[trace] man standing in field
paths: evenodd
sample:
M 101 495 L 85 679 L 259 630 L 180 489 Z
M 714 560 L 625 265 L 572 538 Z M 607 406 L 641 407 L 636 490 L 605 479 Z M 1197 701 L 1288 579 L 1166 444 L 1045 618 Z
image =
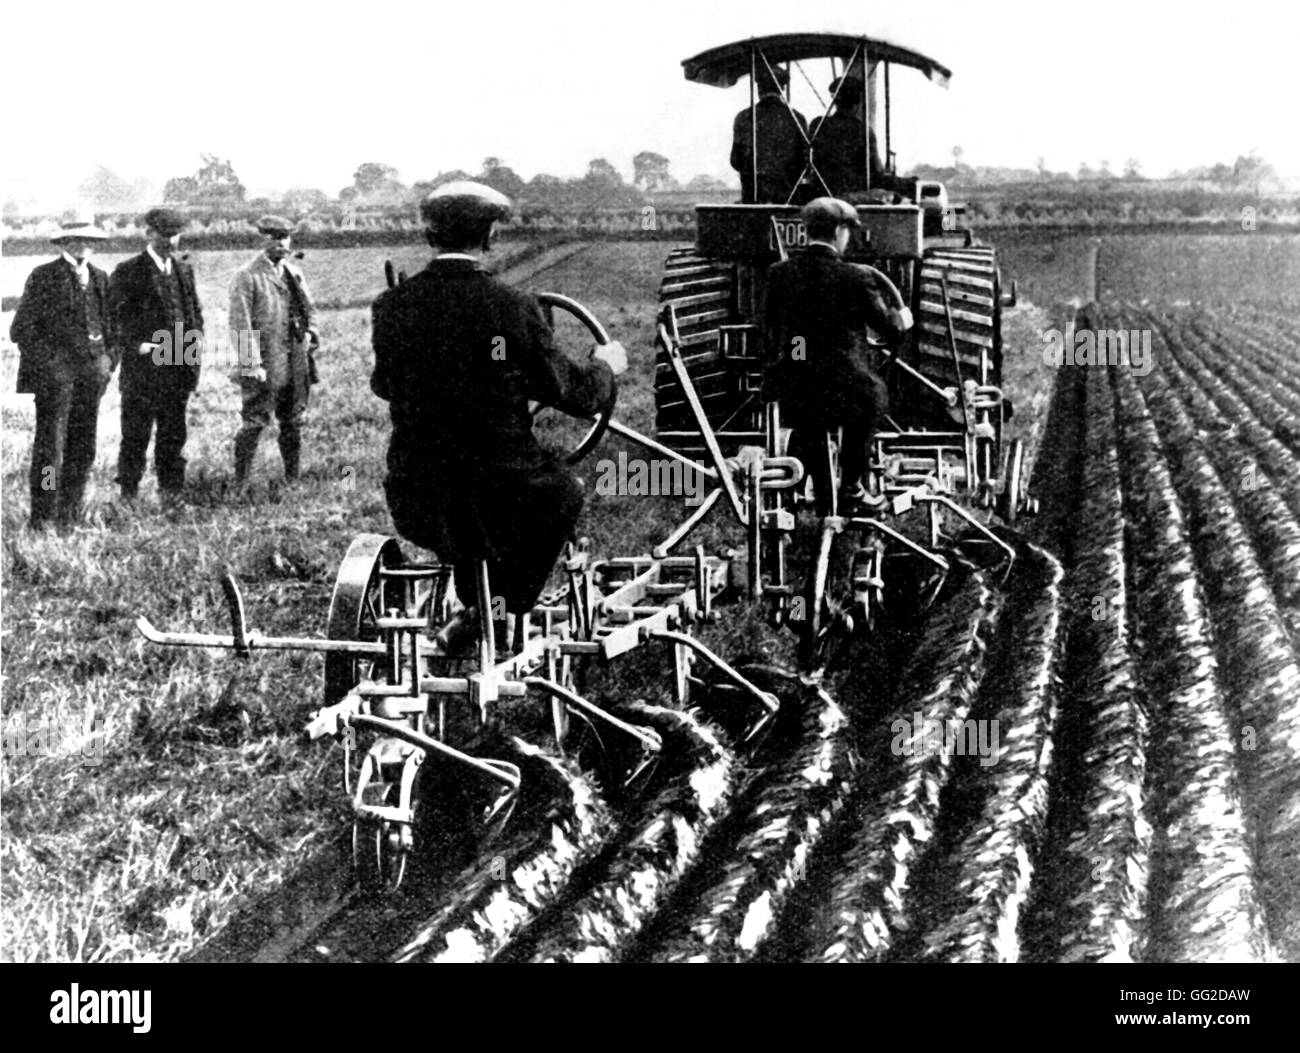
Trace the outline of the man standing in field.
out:
M 184 486 L 186 462 L 182 452 L 187 438 L 186 403 L 199 382 L 204 322 L 191 266 L 175 256 L 185 218 L 173 210 L 154 208 L 143 217 L 147 243 L 144 251 L 115 268 L 110 283 L 110 299 L 122 356 L 121 391 L 121 443 L 117 478 L 124 500 L 134 500 L 144 471 L 147 449 L 156 422 L 154 465 L 165 504 L 179 502 Z
M 70 221 L 50 238 L 61 249 L 59 257 L 32 270 L 9 333 L 21 352 L 16 391 L 35 394 L 35 432 L 29 478 L 31 500 L 30 526 L 38 530 L 56 521 L 62 526 L 80 518 L 85 485 L 94 461 L 99 403 L 116 363 L 112 316 L 109 307 L 109 278 L 104 271 L 89 263 L 90 247 L 107 236 L 88 221 Z
M 910 312 L 890 280 L 875 269 L 847 263 L 842 257 L 859 222 L 854 206 L 834 198 L 817 198 L 801 210 L 809 238 L 807 250 L 769 268 L 763 325 L 767 354 L 764 397 L 780 400 L 783 419 L 794 429 L 802 458 L 812 474 L 822 515 L 829 511 L 830 487 L 819 446 L 828 430 L 842 427 L 842 501 L 867 506 L 880 503 L 862 484 L 877 419 L 888 412 L 888 393 L 884 381 L 872 368 L 865 330 L 867 326 L 892 343 L 902 339 L 913 323 Z
M 237 272 L 230 287 L 229 342 L 248 354 L 248 363 L 241 363 L 238 377 L 242 392 L 242 426 L 235 439 L 235 480 L 241 486 L 247 482 L 262 430 L 270 424 L 273 416 L 279 423 L 279 443 L 286 481 L 296 480 L 300 472 L 302 422 L 307 408 L 311 376 L 311 356 L 319 344 L 318 315 L 301 272 L 288 260 L 294 225 L 282 217 L 271 215 L 260 218 L 256 227 L 265 239 L 262 252 Z
M 495 221 L 509 215 L 510 201 L 482 183 L 456 182 L 433 190 L 420 207 L 428 241 L 437 254 L 425 270 L 380 296 L 373 305 L 374 393 L 390 403 L 393 428 L 384 490 L 397 532 L 454 565 L 457 592 L 464 599 L 475 597 L 474 561 L 487 558 L 491 588 L 511 613 L 527 612 L 535 603 L 584 503 L 580 484 L 533 436 L 529 399 L 581 416 L 592 416 L 612 393 L 616 375 L 626 370 L 626 353 L 616 342 L 600 349 L 589 363 L 573 362 L 556 349 L 550 328 L 537 301 L 493 278 L 479 263 L 490 242 Z M 476 615 L 462 623 L 476 632 Z M 441 641 L 452 651 L 460 641 Z

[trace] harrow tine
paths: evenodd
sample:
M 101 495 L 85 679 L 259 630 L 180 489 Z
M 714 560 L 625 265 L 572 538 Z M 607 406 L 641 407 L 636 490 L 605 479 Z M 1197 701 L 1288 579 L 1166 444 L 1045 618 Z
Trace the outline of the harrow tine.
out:
M 227 564 L 220 575 L 219 580 L 231 619 L 233 647 L 239 657 L 245 658 L 250 657 L 249 636 L 243 599 L 231 567 Z
M 622 787 L 625 791 L 631 791 L 635 787 L 640 788 L 644 783 L 648 782 L 650 777 L 657 768 L 662 757 L 660 752 L 646 749 L 635 769 L 623 780 Z
M 513 784 L 502 791 L 484 813 L 483 822 L 489 837 L 494 837 L 501 832 L 512 816 L 518 801 L 521 778 L 521 770 L 517 765 L 510 762 L 485 758 L 484 763 L 496 768 L 509 777 Z

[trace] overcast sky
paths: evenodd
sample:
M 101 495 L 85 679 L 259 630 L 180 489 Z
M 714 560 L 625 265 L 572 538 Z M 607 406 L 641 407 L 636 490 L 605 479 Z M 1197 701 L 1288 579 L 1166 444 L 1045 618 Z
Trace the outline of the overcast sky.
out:
M 477 171 L 484 156 L 497 155 L 521 174 L 581 175 L 590 159 L 603 156 L 630 177 L 632 155 L 647 148 L 668 156 L 679 180 L 702 172 L 727 177 L 731 116 L 748 101 L 744 82 L 726 91 L 685 82 L 680 60 L 719 43 L 768 32 L 829 29 L 861 32 L 908 44 L 954 70 L 947 91 L 907 69 L 895 76 L 895 145 L 901 165 L 947 162 L 960 144 L 964 163 L 1033 167 L 1039 156 L 1058 171 L 1137 158 L 1148 176 L 1257 152 L 1286 176 L 1300 177 L 1294 53 L 1300 19 L 1287 5 L 1241 0 L 1225 5 L 1110 0 L 1054 6 L 1020 1 L 863 3 L 859 0 L 645 0 L 635 5 L 608 0 L 315 3 L 269 0 L 185 4 L 180 0 L 26 0 L 3 15 L 6 81 L 0 130 L 5 197 L 19 193 L 54 208 L 75 205 L 75 188 L 96 164 L 159 184 L 197 170 L 201 151 L 227 158 L 254 193 L 303 185 L 336 194 L 363 160 L 392 164 L 408 183 L 454 167 Z

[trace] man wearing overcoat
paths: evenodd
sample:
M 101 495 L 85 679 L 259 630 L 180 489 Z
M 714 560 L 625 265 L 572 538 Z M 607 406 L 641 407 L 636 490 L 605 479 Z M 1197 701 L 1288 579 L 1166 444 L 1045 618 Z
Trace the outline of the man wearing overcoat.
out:
M 35 431 L 29 477 L 31 501 L 29 522 L 33 529 L 70 524 L 80 518 L 85 486 L 94 461 L 99 403 L 116 362 L 112 315 L 109 306 L 109 280 L 104 271 L 89 262 L 90 247 L 107 236 L 88 221 L 70 221 L 50 238 L 60 249 L 59 257 L 34 269 L 29 276 L 9 334 L 21 352 L 16 391 L 35 395 Z
M 234 454 L 236 483 L 247 482 L 262 430 L 275 419 L 279 426 L 279 444 L 286 482 L 297 478 L 300 470 L 302 430 L 312 376 L 311 354 L 319 344 L 317 311 L 300 269 L 289 259 L 294 224 L 284 218 L 270 214 L 259 219 L 256 229 L 264 236 L 263 251 L 235 274 L 230 290 L 229 339 L 247 360 L 238 370 L 242 394 L 242 425 L 236 437 Z

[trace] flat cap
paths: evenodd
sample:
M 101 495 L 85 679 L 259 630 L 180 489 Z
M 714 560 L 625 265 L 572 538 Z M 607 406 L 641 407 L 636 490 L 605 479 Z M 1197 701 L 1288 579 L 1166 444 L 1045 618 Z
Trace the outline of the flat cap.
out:
M 271 214 L 260 217 L 257 221 L 255 226 L 259 233 L 282 236 L 290 235 L 296 231 L 297 225 L 284 217 Z
M 473 181 L 459 180 L 444 184 L 430 192 L 421 203 L 420 211 L 422 219 L 429 226 L 452 219 L 470 222 L 480 221 L 485 222 L 504 218 L 510 214 L 512 206 L 508 197 L 490 186 Z
M 185 217 L 175 210 L 160 207 L 151 209 L 143 215 L 142 222 L 144 226 L 168 237 L 182 232 L 187 227 L 187 221 Z
M 850 203 L 831 197 L 822 197 L 812 200 L 801 209 L 801 216 L 807 225 L 813 226 L 848 225 L 856 228 L 861 225 L 856 209 Z

